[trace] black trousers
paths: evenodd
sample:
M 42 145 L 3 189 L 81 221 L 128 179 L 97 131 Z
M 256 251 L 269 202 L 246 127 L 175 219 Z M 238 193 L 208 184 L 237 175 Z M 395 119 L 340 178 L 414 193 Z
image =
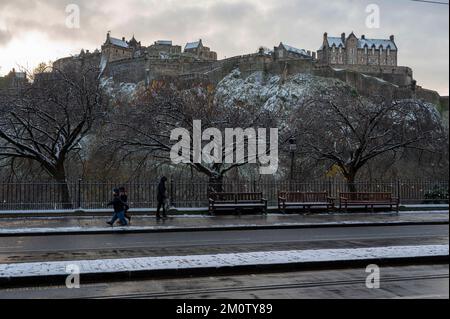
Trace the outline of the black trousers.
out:
M 158 201 L 157 211 L 156 215 L 157 217 L 161 217 L 160 211 L 161 213 L 161 207 L 163 210 L 163 216 L 164 216 L 168 215 L 166 213 L 166 209 L 165 200 L 161 201 Z

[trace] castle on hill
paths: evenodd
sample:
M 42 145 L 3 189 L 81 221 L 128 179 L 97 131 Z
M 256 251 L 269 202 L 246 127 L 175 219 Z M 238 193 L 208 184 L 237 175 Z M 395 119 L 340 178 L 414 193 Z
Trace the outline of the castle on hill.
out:
M 243 76 L 258 72 L 280 75 L 282 79 L 290 75 L 305 73 L 325 77 L 337 78 L 356 88 L 361 94 L 368 95 L 389 92 L 400 98 L 420 98 L 437 105 L 441 105 L 448 111 L 448 97 L 441 97 L 437 92 L 416 86 L 411 67 L 398 65 L 399 50 L 394 35 L 384 39 L 375 39 L 364 36 L 358 37 L 352 32 L 347 36 L 343 32 L 340 37 L 324 33 L 321 47 L 316 51 L 307 50 L 283 42 L 271 49 L 260 47 L 256 52 L 219 60 L 217 53 L 203 43 L 202 39 L 187 43 L 183 46 L 175 44 L 170 40 L 158 40 L 147 47 L 133 36 L 128 41 L 124 36 L 120 39 L 113 37 L 109 31 L 100 49 L 92 52 L 83 50 L 78 55 L 59 59 L 53 63 L 53 68 L 62 70 L 70 65 L 79 68 L 93 67 L 99 69 L 102 77 L 111 79 L 116 83 L 135 83 L 144 82 L 149 86 L 152 82 L 168 79 L 183 83 L 188 87 L 194 84 L 216 84 L 237 68 Z M 6 78 L 0 78 L 0 89 L 3 83 L 24 83 L 23 75 L 13 72 Z M 51 74 L 46 73 L 41 75 L 35 75 L 35 81 L 51 79 Z
M 187 43 L 183 47 L 174 43 L 170 40 L 159 40 L 146 47 L 133 36 L 130 40 L 115 38 L 108 32 L 100 50 L 92 52 L 82 50 L 79 55 L 60 59 L 54 62 L 55 68 L 61 69 L 70 64 L 89 65 L 99 65 L 103 76 L 124 82 L 150 81 L 162 77 L 180 77 L 186 79 L 208 79 L 213 82 L 220 81 L 222 75 L 230 69 L 230 65 L 234 67 L 239 66 L 246 71 L 259 70 L 261 65 L 265 65 L 264 69 L 276 72 L 306 72 L 313 68 L 321 68 L 328 66 L 335 68 L 350 70 L 376 76 L 400 86 L 410 85 L 413 80 L 411 68 L 398 66 L 398 49 L 393 35 L 386 39 L 371 39 L 364 36 L 357 38 L 353 31 L 347 38 L 344 32 L 340 37 L 330 37 L 325 32 L 322 45 L 317 51 L 306 50 L 285 43 L 281 43 L 272 49 L 261 48 L 255 53 L 219 60 L 217 53 L 204 44 L 202 40 Z

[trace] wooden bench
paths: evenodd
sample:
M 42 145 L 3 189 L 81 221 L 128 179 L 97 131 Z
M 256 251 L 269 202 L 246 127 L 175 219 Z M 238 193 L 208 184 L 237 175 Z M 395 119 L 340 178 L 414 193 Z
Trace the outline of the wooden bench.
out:
M 329 211 L 335 207 L 334 199 L 329 196 L 327 192 L 279 192 L 278 201 L 279 210 L 286 214 L 286 210 L 290 208 L 293 209 L 298 208 L 302 208 L 305 212 L 307 208 L 310 212 L 312 207 L 326 207 L 327 211 Z
M 244 210 L 256 209 L 261 210 L 265 215 L 267 212 L 267 200 L 263 198 L 263 193 L 211 193 L 209 197 L 209 213 L 214 214 L 218 211 L 232 211 L 240 213 Z
M 392 211 L 395 206 L 398 213 L 400 203 L 399 198 L 392 197 L 392 193 L 382 193 L 366 192 L 362 193 L 358 192 L 356 193 L 340 193 L 340 205 L 339 210 L 342 210 L 342 207 L 344 207 L 346 212 L 349 206 L 365 206 L 366 210 L 368 210 L 369 205 L 373 211 L 375 206 L 389 206 Z

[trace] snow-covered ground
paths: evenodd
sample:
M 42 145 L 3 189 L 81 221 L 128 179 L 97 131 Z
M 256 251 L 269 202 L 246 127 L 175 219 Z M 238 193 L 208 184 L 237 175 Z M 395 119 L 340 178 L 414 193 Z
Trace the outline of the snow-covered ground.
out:
M 85 274 L 112 273 L 142 271 L 213 268 L 240 266 L 275 265 L 282 264 L 291 264 L 319 262 L 372 260 L 440 256 L 449 256 L 449 245 L 428 245 L 426 246 L 398 246 L 365 248 L 343 249 L 303 250 L 260 252 L 228 254 L 157 257 L 93 260 L 46 262 L 10 264 L 0 264 L 0 278 L 15 278 L 35 276 L 44 276 L 67 275 L 66 268 L 76 266 L 80 269 L 81 278 Z

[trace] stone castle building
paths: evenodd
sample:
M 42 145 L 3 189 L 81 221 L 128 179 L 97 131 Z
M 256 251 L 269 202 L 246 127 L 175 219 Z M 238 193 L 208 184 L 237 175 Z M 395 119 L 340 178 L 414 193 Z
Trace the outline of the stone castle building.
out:
M 140 41 L 138 42 L 133 35 L 132 40 L 128 41 L 124 37 L 121 39 L 113 38 L 108 32 L 105 43 L 102 46 L 101 52 L 103 57 L 108 63 L 123 60 L 128 60 L 136 58 L 145 57 L 149 59 L 158 59 L 165 60 L 186 58 L 190 58 L 201 61 L 217 61 L 217 53 L 213 51 L 208 47 L 204 46 L 201 39 L 196 42 L 187 43 L 183 53 L 182 51 L 182 47 L 178 45 L 173 45 L 172 41 L 168 40 L 158 40 L 148 47 L 142 46 Z
M 200 59 L 210 61 L 216 61 L 217 59 L 217 53 L 210 50 L 210 48 L 203 45 L 201 38 L 199 41 L 195 42 L 191 42 L 186 44 L 184 51 L 187 54 Z
M 273 53 L 274 59 L 296 59 L 294 58 L 303 59 L 315 59 L 315 52 L 312 56 L 311 51 L 307 51 L 303 49 L 299 49 L 281 42 L 279 46 L 275 47 Z
M 404 98 L 419 97 L 438 105 L 440 97 L 437 92 L 426 90 L 416 85 L 411 68 L 398 65 L 398 49 L 393 35 L 388 39 L 359 38 L 352 32 L 348 37 L 344 33 L 339 37 L 330 37 L 325 33 L 319 51 L 313 52 L 282 43 L 272 49 L 261 47 L 254 53 L 247 54 L 218 60 L 217 53 L 204 45 L 202 40 L 187 43 L 184 47 L 174 44 L 169 40 L 159 40 L 146 47 L 133 36 L 130 40 L 114 38 L 109 32 L 100 50 L 92 52 L 82 50 L 80 54 L 56 61 L 53 66 L 61 69 L 68 65 L 84 68 L 89 65 L 98 68 L 102 77 L 111 79 L 116 83 L 137 83 L 142 82 L 148 85 L 156 81 L 175 80 L 187 87 L 197 84 L 215 85 L 236 68 L 244 75 L 249 75 L 255 72 L 262 72 L 282 75 L 282 79 L 290 75 L 305 73 L 325 77 L 337 78 L 351 85 L 364 95 L 376 94 L 376 92 L 392 92 Z
M 320 63 L 332 65 L 357 65 L 380 66 L 385 66 L 396 67 L 398 51 L 393 34 L 389 39 L 371 39 L 367 38 L 363 35 L 359 38 L 352 32 L 347 38 L 345 33 L 342 33 L 341 37 L 329 37 L 327 33 L 324 34 L 323 43 L 317 54 L 318 59 Z

